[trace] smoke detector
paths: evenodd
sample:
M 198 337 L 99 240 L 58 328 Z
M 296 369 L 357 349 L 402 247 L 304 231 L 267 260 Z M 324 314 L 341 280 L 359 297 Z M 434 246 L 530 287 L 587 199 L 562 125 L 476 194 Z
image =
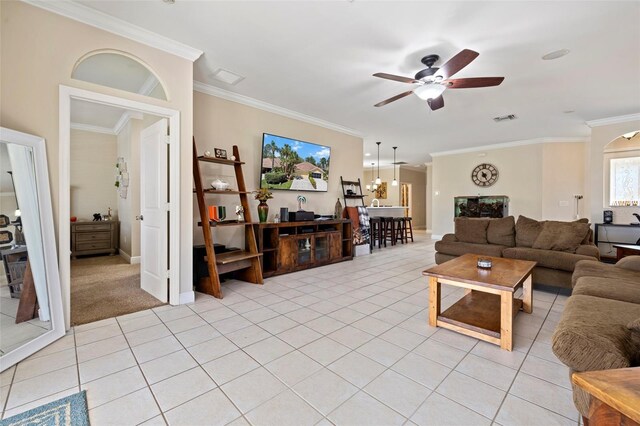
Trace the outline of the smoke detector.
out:
M 513 120 L 517 119 L 517 116 L 514 114 L 510 114 L 508 115 L 495 117 L 492 119 L 496 122 L 500 122 L 504 121 Z

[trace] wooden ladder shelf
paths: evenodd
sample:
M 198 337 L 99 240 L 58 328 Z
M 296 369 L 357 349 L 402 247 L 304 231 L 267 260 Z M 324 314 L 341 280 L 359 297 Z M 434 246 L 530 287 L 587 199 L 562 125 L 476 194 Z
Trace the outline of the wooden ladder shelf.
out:
M 251 218 L 250 209 L 245 183 L 242 168 L 243 163 L 240 159 L 238 147 L 234 145 L 233 152 L 234 160 L 221 159 L 202 156 L 198 156 L 194 136 L 193 143 L 193 168 L 196 194 L 201 220 L 199 224 L 203 231 L 209 277 L 201 280 L 197 285 L 197 290 L 221 299 L 223 296 L 220 283 L 220 274 L 235 272 L 237 278 L 249 282 L 257 284 L 263 284 L 263 276 L 259 258 L 263 255 L 258 252 L 255 233 Z M 205 194 L 226 195 L 238 195 L 244 212 L 245 222 L 228 222 L 220 223 L 209 220 L 208 210 L 204 198 Z M 200 170 L 200 162 L 214 163 L 233 166 L 238 187 L 238 191 L 217 191 L 203 188 L 202 177 Z M 214 250 L 214 242 L 211 228 L 218 226 L 245 226 L 245 250 L 234 251 L 216 254 Z

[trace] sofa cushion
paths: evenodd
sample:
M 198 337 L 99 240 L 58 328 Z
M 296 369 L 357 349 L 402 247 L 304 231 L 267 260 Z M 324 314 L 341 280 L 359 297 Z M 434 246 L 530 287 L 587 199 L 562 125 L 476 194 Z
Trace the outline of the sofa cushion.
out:
M 542 229 L 544 223 L 521 215 L 519 216 L 515 225 L 515 229 L 516 233 L 515 238 L 517 247 L 532 247 Z
M 608 278 L 640 281 L 640 272 L 635 271 L 616 266 L 616 265 L 607 264 L 594 260 L 589 260 L 587 261 L 579 261 L 576 265 L 572 278 L 572 285 L 575 285 L 578 279 L 585 276 L 590 276 Z
M 574 271 L 575 265 L 579 260 L 589 260 L 594 259 L 591 257 L 572 253 L 521 247 L 511 247 L 503 250 L 502 257 L 509 258 L 534 261 L 538 263 L 537 266 L 562 270 L 570 272 Z
M 632 281 L 613 278 L 591 277 L 581 277 L 576 283 L 572 293 L 573 295 L 580 294 L 627 302 L 640 304 L 640 281 Z
M 541 232 L 538 235 L 531 248 L 561 251 L 575 252 L 578 247 L 584 239 L 588 232 L 589 228 L 589 223 L 571 222 L 547 221 L 543 223 Z
M 628 256 L 621 259 L 617 262 L 615 266 L 626 270 L 635 271 L 640 273 L 640 256 Z
M 435 244 L 435 250 L 439 253 L 456 256 L 460 256 L 469 253 L 497 257 L 502 257 L 502 252 L 507 246 L 488 244 L 480 244 L 461 242 L 457 242 L 437 241 Z
M 598 247 L 593 244 L 589 243 L 590 244 L 583 244 L 579 245 L 575 252 L 577 254 L 585 255 L 586 256 L 590 256 L 598 260 L 600 259 L 600 253 Z
M 489 219 L 481 219 L 460 217 L 455 219 L 455 236 L 460 241 L 470 243 L 487 244 L 487 230 L 489 223 Z
M 584 295 L 574 295 L 567 300 L 561 319 L 556 328 L 552 338 L 552 350 L 561 361 L 572 369 L 578 371 L 586 371 L 629 367 L 634 364 L 638 351 L 631 337 L 631 331 L 627 328 L 627 324 L 640 316 L 640 305 L 630 303 Z
M 487 240 L 489 244 L 497 244 L 511 247 L 515 246 L 515 220 L 513 216 L 508 216 L 504 218 L 494 219 L 489 220 L 487 231 Z

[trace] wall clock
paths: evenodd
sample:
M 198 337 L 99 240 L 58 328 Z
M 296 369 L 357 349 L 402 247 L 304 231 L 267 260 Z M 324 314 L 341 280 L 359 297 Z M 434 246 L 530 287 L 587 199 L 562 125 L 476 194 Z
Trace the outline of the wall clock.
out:
M 471 178 L 474 183 L 478 186 L 483 187 L 488 187 L 492 185 L 497 181 L 498 177 L 498 170 L 493 164 L 483 163 L 474 168 L 471 174 Z

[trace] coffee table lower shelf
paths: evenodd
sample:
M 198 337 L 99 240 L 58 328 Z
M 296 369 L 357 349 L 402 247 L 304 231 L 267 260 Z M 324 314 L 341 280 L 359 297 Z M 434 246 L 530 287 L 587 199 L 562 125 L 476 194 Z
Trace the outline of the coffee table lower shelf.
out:
M 495 344 L 500 345 L 501 335 L 501 298 L 499 295 L 477 291 L 470 291 L 470 292 L 446 310 L 437 316 L 437 326 L 448 329 Z M 523 303 L 521 299 L 513 298 L 513 318 L 521 310 Z

